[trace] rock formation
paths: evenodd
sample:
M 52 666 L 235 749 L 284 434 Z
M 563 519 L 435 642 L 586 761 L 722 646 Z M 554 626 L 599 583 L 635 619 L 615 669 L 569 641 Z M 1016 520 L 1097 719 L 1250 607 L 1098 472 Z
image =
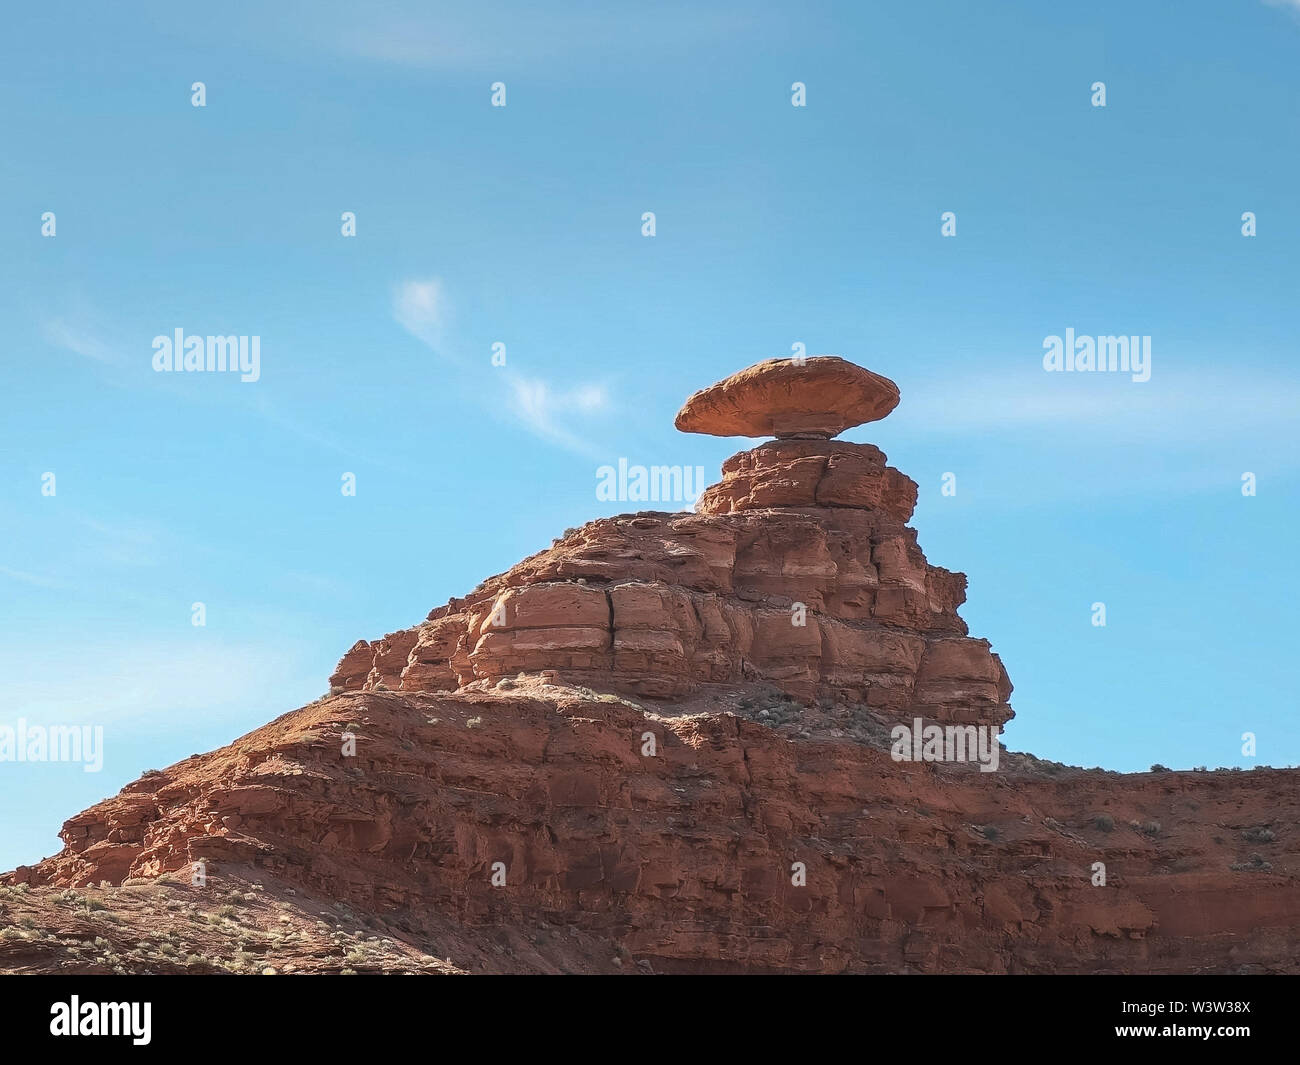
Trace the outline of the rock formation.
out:
M 689 397 L 674 422 L 678 430 L 719 436 L 834 437 L 848 428 L 883 418 L 897 406 L 900 395 L 896 385 L 888 379 L 834 356 L 818 356 L 802 359 L 769 359 L 739 372 Z
M 352 646 L 330 679 L 334 690 L 450 691 L 481 681 L 491 684 L 521 672 L 553 671 L 566 680 L 604 690 L 662 699 L 687 697 L 707 686 L 767 682 L 798 698 L 857 702 L 901 718 L 998 725 L 1010 718 L 1008 675 L 986 641 L 970 638 L 956 608 L 965 600 L 965 576 L 928 565 L 907 522 L 916 504 L 917 484 L 890 466 L 876 447 L 812 437 L 779 440 L 736 455 L 723 465 L 723 481 L 704 492 L 694 514 L 645 513 L 596 521 L 434 612 L 423 625 Z M 768 360 L 690 398 L 677 424 L 716 425 L 713 393 L 752 404 L 739 410 L 747 424 L 782 423 L 790 411 L 805 411 L 800 424 L 844 427 L 847 420 L 882 416 L 898 399 L 894 383 L 836 358 L 813 358 L 804 367 L 787 360 Z
M 64 824 L 61 853 L 1 878 L 0 971 L 193 971 L 756 972 L 1295 972 L 1300 920 L 1300 792 L 1295 771 L 1109 774 L 1004 753 L 999 770 L 892 759 L 889 730 L 901 720 L 1002 726 L 1011 686 L 997 656 L 957 617 L 966 579 L 926 563 L 908 526 L 917 488 L 874 447 L 830 439 L 853 421 L 888 413 L 883 377 L 824 393 L 826 360 L 811 360 L 804 393 L 793 364 L 766 362 L 690 399 L 678 421 L 705 432 L 762 426 L 786 437 L 735 455 L 692 513 L 638 513 L 594 521 L 406 629 L 351 647 L 331 678 L 332 693 L 230 744 L 146 776 Z M 129 945 L 162 925 L 178 949 L 162 956 Z M 359 926 L 381 932 L 384 948 L 339 946 Z M 161 892 L 162 913 L 130 893 Z M 36 918 L 52 931 L 36 935 L 16 924 Z M 1095 862 L 1108 867 L 1107 886 L 1093 886 Z M 194 862 L 204 866 L 205 885 L 190 885 Z M 87 903 L 70 914 L 66 889 Z M 115 917 L 97 924 L 95 900 Z

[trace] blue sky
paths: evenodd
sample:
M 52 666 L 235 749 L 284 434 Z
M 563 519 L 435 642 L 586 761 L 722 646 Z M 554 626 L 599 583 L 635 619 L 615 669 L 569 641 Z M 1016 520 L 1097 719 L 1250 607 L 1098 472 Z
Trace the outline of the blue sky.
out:
M 6 403 L 0 442 L 0 720 L 104 725 L 105 767 L 0 764 L 0 869 L 54 852 L 61 821 L 140 774 L 218 745 L 322 693 L 334 662 L 353 641 L 405 627 L 584 520 L 634 507 L 597 501 L 595 467 L 606 462 L 717 466 L 747 442 L 678 435 L 671 418 L 687 393 L 797 342 L 865 364 L 901 385 L 898 411 L 845 437 L 877 444 L 922 487 L 914 523 L 930 562 L 968 573 L 970 630 L 993 641 L 1016 686 L 1008 746 L 1072 763 L 1120 769 L 1300 763 L 1295 722 L 1299 387 L 1295 311 L 1300 283 L 1300 4 L 1198 1 L 1181 3 L 601 4 L 389 4 L 49 5 L 9 13 L 0 52 L 0 335 Z M 153 373 L 151 340 L 175 330 L 261 337 L 261 377 Z M 1065 332 L 1152 336 L 1152 379 L 1044 372 L 1043 338 Z M 1258 758 L 1241 757 L 1241 732 L 1258 734 Z M 340 236 L 341 212 L 356 212 L 357 237 Z M 957 213 L 957 236 L 940 236 L 942 212 Z M 1256 212 L 1258 236 L 1242 237 L 1242 212 Z M 807 107 L 791 107 L 793 82 L 807 84 Z M 206 83 L 206 108 L 190 106 L 193 82 Z M 1107 84 L 1107 107 L 1090 105 L 1094 81 Z M 1093 602 L 1107 603 L 1107 627 L 1091 625 Z M 191 626 L 192 602 L 206 603 L 207 626 Z M 507 85 L 507 107 L 490 106 L 495 81 Z M 340 494 L 342 473 L 356 473 L 356 498 Z M 1258 476 L 1256 497 L 1240 493 L 1244 471 Z M 56 213 L 57 236 L 40 235 L 45 211 Z M 644 211 L 656 213 L 656 236 L 640 235 Z M 956 473 L 957 495 L 940 495 L 943 473 Z M 55 472 L 57 495 L 41 495 L 42 473 Z

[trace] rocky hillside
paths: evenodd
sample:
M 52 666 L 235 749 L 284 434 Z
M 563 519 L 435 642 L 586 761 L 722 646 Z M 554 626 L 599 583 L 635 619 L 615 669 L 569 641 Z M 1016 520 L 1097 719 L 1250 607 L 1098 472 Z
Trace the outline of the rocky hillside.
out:
M 958 618 L 966 578 L 927 564 L 909 527 L 917 488 L 875 448 L 832 439 L 848 425 L 886 415 L 898 398 L 892 383 L 839 360 L 764 363 L 690 398 L 677 424 L 693 431 L 760 431 L 780 438 L 734 456 L 692 512 L 631 514 L 592 522 L 407 629 L 352 646 L 330 679 L 330 694 L 215 751 L 148 775 L 64 824 L 62 852 L 0 879 L 0 969 L 11 971 L 796 972 L 1297 972 L 1300 923 L 1300 771 L 1122 774 L 1076 769 L 1002 751 L 994 773 L 968 763 L 895 760 L 891 729 L 914 721 L 997 730 L 1011 717 L 1011 685 L 997 655 Z

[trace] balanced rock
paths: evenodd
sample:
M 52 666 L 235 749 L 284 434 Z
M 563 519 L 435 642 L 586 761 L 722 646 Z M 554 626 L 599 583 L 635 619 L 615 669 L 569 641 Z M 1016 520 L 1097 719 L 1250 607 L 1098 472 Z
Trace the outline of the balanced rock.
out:
M 966 596 L 965 576 L 928 564 L 909 526 L 918 488 L 875 447 L 825 438 L 870 414 L 864 385 L 837 396 L 826 380 L 867 373 L 835 358 L 798 369 L 760 365 L 698 395 L 767 396 L 766 411 L 724 424 L 693 398 L 678 423 L 822 437 L 768 441 L 732 457 L 692 513 L 641 512 L 594 520 L 406 628 L 350 647 L 331 679 L 332 693 L 217 750 L 150 773 L 64 824 L 59 854 L 1 877 L 0 926 L 64 929 L 56 935 L 0 937 L 0 972 L 102 973 L 105 964 L 68 932 L 67 887 L 102 898 L 114 920 L 100 923 L 114 968 L 138 972 L 261 971 L 337 972 L 350 963 L 317 921 L 384 934 L 364 959 L 365 970 L 564 972 L 754 973 L 1300 972 L 1300 793 L 1295 770 L 1129 774 L 1087 771 L 1004 751 L 993 774 L 966 765 L 896 759 L 896 727 L 941 723 L 949 739 L 1011 718 L 1009 678 L 987 641 L 970 637 L 957 609 Z M 287 932 L 251 956 L 221 930 L 187 918 L 197 862 L 253 928 L 273 906 Z M 1124 872 L 1105 892 L 1089 886 L 1088 871 L 1099 860 Z M 131 948 L 166 932 L 178 946 L 168 958 Z M 777 379 L 811 386 L 801 399 L 782 399 Z M 806 885 L 791 887 L 792 857 L 806 865 Z M 508 869 L 508 889 L 488 880 L 498 862 Z M 1267 855 L 1242 862 L 1259 838 Z
M 836 356 L 815 356 L 800 360 L 788 358 L 769 359 L 740 371 L 690 396 L 677 415 L 675 425 L 681 431 L 720 436 L 831 438 L 853 426 L 882 419 L 899 404 L 899 390 L 894 382 Z
M 351 647 L 329 681 L 335 691 L 456 692 L 553 670 L 570 683 L 643 698 L 679 700 L 766 685 L 808 705 L 816 700 L 865 705 L 881 719 L 1000 726 L 1012 717 L 1010 679 L 987 640 L 972 638 L 956 610 L 966 597 L 966 577 L 928 563 L 907 523 L 917 500 L 917 486 L 872 445 L 827 439 L 845 427 L 886 414 L 899 400 L 894 384 L 837 357 L 813 357 L 804 366 L 787 359 L 763 362 L 691 397 L 676 422 L 695 431 L 792 434 L 737 454 L 723 464 L 723 479 L 701 494 L 694 513 L 645 512 L 595 520 L 434 612 L 420 625 Z

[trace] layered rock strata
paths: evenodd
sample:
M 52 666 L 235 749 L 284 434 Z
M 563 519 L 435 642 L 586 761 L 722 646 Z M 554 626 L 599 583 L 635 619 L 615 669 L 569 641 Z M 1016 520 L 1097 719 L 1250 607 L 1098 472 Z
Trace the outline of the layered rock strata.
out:
M 802 700 L 858 701 L 897 717 L 998 725 L 1010 718 L 1010 680 L 987 641 L 970 638 L 956 608 L 965 600 L 966 577 L 927 563 L 907 522 L 915 505 L 917 486 L 872 446 L 808 438 L 773 442 L 727 460 L 722 481 L 705 491 L 694 514 L 644 513 L 594 521 L 465 596 L 433 611 L 423 625 L 352 646 L 330 679 L 334 690 L 446 691 L 526 673 L 554 670 L 562 679 L 604 690 L 664 699 L 687 697 L 705 686 L 769 682 Z
M 800 714 L 779 726 L 781 701 L 756 691 L 673 716 L 531 678 L 513 689 L 434 696 L 389 691 L 324 697 L 216 751 L 148 775 L 66 823 L 60 855 L 5 877 L 11 883 L 72 887 L 152 881 L 167 872 L 189 885 L 191 863 L 204 860 L 210 887 L 186 893 L 200 905 L 224 884 L 255 879 L 287 914 L 315 899 L 343 902 L 429 955 L 475 972 L 814 972 L 825 973 L 1296 972 L 1300 916 L 1300 794 L 1295 771 L 1117 774 L 1069 769 L 1007 754 L 998 774 L 925 763 L 899 763 L 855 732 L 855 711 L 837 710 L 810 733 Z M 259 947 L 261 964 L 322 964 L 284 942 Z M 82 971 L 91 958 L 69 954 L 58 971 Z M 174 929 L 184 953 L 192 929 L 181 914 Z M 1107 866 L 1107 886 L 1094 886 L 1096 861 Z M 348 734 L 357 736 L 355 757 L 340 756 Z M 796 861 L 807 871 L 801 887 L 791 875 Z M 70 912 L 50 910 L 60 928 Z

